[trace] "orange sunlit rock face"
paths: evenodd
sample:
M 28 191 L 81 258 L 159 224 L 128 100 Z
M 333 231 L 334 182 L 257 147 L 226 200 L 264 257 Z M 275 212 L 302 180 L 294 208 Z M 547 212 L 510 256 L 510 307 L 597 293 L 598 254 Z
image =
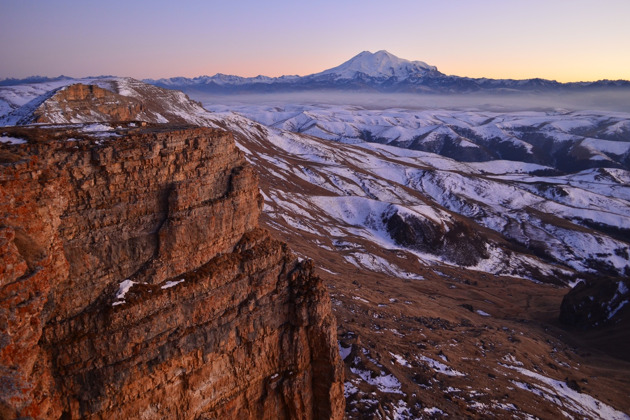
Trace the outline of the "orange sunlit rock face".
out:
M 2 324 L 0 413 L 2 417 L 68 418 L 342 418 L 344 408 L 342 370 L 336 342 L 336 327 L 326 292 L 308 263 L 300 263 L 287 247 L 257 226 L 261 203 L 256 177 L 227 132 L 193 127 L 151 126 L 118 130 L 115 137 L 95 138 L 67 129 L 15 129 L 30 142 L 17 146 L 1 145 L 0 212 L 3 221 L 0 230 L 0 320 Z M 133 283 L 123 296 L 119 292 L 125 279 Z

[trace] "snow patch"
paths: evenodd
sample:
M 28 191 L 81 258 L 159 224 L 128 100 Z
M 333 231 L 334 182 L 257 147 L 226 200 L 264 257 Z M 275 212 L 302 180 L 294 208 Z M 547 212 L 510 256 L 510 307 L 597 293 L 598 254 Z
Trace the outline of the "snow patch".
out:
M 120 305 L 125 303 L 125 297 L 126 295 L 133 285 L 137 284 L 137 282 L 134 282 L 128 279 L 126 279 L 119 284 L 119 288 L 115 296 L 116 301 L 111 305 L 114 306 Z
M 417 359 L 429 364 L 431 368 L 440 373 L 450 376 L 454 377 L 461 376 L 466 376 L 464 373 L 457 371 L 446 365 L 433 359 L 420 355 L 422 356 L 417 356 Z
M 114 130 L 114 128 L 108 125 L 107 125 L 100 123 L 95 123 L 91 124 L 88 124 L 83 126 L 80 131 L 85 132 L 103 132 L 110 131 Z
M 185 281 L 183 278 L 176 281 L 167 281 L 163 286 L 162 284 L 161 289 L 167 289 L 175 286 Z
M 23 144 L 27 142 L 26 140 L 18 138 L 7 136 L 1 136 L 0 139 L 0 143 L 10 144 L 12 145 Z
M 401 394 L 403 394 L 401 388 L 401 384 L 396 377 L 391 374 L 386 374 L 382 371 L 380 376 L 372 377 L 372 372 L 367 370 L 363 370 L 356 368 L 350 368 L 351 372 L 360 377 L 364 381 L 371 385 L 375 386 L 382 392 Z
M 340 355 L 342 360 L 345 360 L 351 352 L 352 348 L 352 346 L 348 347 L 345 347 L 340 344 L 342 343 L 339 343 L 339 349 Z
M 436 407 L 426 407 L 428 408 L 424 408 L 423 411 L 428 414 L 433 416 L 437 414 L 443 415 L 444 416 L 449 416 L 440 409 Z
M 356 394 L 358 392 L 358 388 L 351 382 L 349 381 L 344 383 L 344 397 L 347 398 L 352 395 Z
M 405 367 L 411 367 L 411 366 L 407 360 L 405 360 L 402 356 L 390 352 L 390 355 L 395 359 L 397 363 Z
M 522 389 L 532 392 L 565 409 L 571 410 L 581 416 L 588 418 L 595 418 L 617 420 L 629 420 L 630 416 L 584 393 L 580 393 L 572 389 L 564 382 L 553 379 L 521 367 L 511 366 L 504 366 L 518 372 L 535 380 L 537 382 L 528 384 L 517 381 L 511 381 L 517 386 Z

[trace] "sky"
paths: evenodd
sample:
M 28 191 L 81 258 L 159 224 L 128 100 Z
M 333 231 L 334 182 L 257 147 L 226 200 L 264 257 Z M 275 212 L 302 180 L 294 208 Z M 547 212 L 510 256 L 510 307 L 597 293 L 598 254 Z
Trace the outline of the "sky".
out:
M 630 79 L 630 0 L 391 0 L 387 1 L 355 0 L 234 0 L 126 1 L 56 0 L 0 0 L 0 78 L 21 78 L 34 75 L 54 77 L 62 74 L 75 77 L 106 75 L 126 76 L 138 78 L 191 77 L 221 73 L 244 76 L 297 74 L 306 75 L 334 67 L 363 51 L 386 50 L 402 58 L 427 62 L 446 74 L 459 76 L 520 79 L 538 77 L 564 82 L 609 79 Z

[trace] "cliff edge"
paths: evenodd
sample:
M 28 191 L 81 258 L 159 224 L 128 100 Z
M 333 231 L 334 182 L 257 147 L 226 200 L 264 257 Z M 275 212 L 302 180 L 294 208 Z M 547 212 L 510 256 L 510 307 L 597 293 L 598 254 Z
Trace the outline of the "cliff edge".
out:
M 0 154 L 0 418 L 177 418 L 302 419 L 343 418 L 344 406 L 342 368 L 336 341 L 336 325 L 326 291 L 309 262 L 300 262 L 287 247 L 257 226 L 262 203 L 256 177 L 229 133 L 209 128 L 126 123 L 100 132 L 84 132 L 80 126 L 28 127 L 1 128 Z

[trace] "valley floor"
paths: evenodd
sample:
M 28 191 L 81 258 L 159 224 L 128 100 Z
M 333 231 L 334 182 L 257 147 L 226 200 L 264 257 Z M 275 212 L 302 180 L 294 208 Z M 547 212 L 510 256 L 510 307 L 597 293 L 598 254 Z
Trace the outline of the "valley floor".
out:
M 337 320 L 340 350 L 346 366 L 347 417 L 351 419 L 380 418 L 401 419 L 430 418 L 582 418 L 626 419 L 630 409 L 630 360 L 621 360 L 614 347 L 566 330 L 558 321 L 560 303 L 568 288 L 443 266 L 425 267 L 415 271 L 424 279 L 406 279 L 358 269 L 346 262 L 343 251 L 331 252 L 310 245 L 301 237 L 276 230 L 276 235 L 288 241 L 293 249 L 314 259 L 319 267 L 317 272 L 329 287 Z

